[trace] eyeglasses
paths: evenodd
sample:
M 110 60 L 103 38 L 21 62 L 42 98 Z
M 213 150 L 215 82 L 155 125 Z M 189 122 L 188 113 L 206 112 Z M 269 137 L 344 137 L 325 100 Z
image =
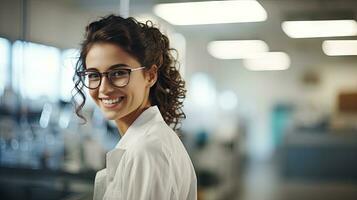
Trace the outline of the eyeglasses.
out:
M 144 69 L 146 67 L 141 67 L 137 68 L 131 69 L 133 68 L 127 68 L 113 69 L 106 72 L 101 73 L 97 71 L 91 70 L 87 70 L 79 72 L 78 73 L 80 79 L 86 88 L 90 89 L 96 89 L 100 86 L 102 81 L 102 77 L 105 76 L 107 77 L 111 85 L 120 88 L 124 87 L 128 84 L 130 80 L 130 76 L 131 72 Z M 119 64 L 111 67 L 116 67 L 123 66 L 130 67 L 126 65 Z

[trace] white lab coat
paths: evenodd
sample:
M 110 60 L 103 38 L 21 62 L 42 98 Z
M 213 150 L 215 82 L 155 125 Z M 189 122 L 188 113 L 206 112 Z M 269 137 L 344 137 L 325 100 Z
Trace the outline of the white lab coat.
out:
M 152 106 L 143 112 L 132 124 L 114 149 L 107 153 L 106 158 L 106 168 L 97 172 L 95 179 L 94 192 L 94 200 L 197 200 L 197 180 L 194 168 L 188 154 L 179 138 L 176 134 L 164 121 L 157 106 Z

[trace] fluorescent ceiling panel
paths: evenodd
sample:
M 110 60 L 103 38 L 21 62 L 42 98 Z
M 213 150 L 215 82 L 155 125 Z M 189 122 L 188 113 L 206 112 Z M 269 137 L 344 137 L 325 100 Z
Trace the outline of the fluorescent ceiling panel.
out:
M 357 55 L 357 40 L 327 40 L 323 42 L 322 47 L 324 53 L 329 56 L 340 56 L 353 55 Z
M 220 59 L 240 59 L 252 57 L 258 53 L 265 52 L 269 51 L 268 45 L 263 41 L 259 40 L 226 40 L 224 41 L 213 41 L 208 44 L 207 47 L 208 52 L 214 57 Z
M 286 21 L 282 23 L 282 29 L 289 37 L 294 38 L 306 38 L 327 37 L 334 37 L 349 36 L 353 36 L 357 35 L 357 22 L 354 20 L 316 20 L 312 21 Z
M 264 52 L 266 53 L 261 53 L 256 55 L 254 58 L 244 59 L 243 62 L 244 65 L 247 69 L 255 71 L 262 71 L 281 70 L 285 70 L 289 68 L 290 66 L 290 59 L 288 55 L 286 53 L 282 52 Z
M 254 0 L 232 0 L 230 1 L 213 1 L 193 2 L 175 3 L 171 3 L 159 4 L 155 6 L 153 10 L 156 15 L 164 19 L 170 23 L 174 25 L 187 25 L 210 24 L 228 23 L 249 22 L 254 22 L 265 21 L 267 18 L 267 14 L 265 10 L 260 3 Z

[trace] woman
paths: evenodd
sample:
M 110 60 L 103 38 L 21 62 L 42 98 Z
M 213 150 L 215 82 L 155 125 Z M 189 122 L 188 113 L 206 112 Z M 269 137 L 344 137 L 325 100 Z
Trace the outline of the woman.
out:
M 149 199 L 156 200 L 164 200 L 173 199 L 177 200 L 196 199 L 197 193 L 195 172 L 191 160 L 179 138 L 169 125 L 175 129 L 185 115 L 182 110 L 182 102 L 185 96 L 184 82 L 175 66 L 176 61 L 171 54 L 168 38 L 150 23 L 141 23 L 132 18 L 123 18 L 119 16 L 111 15 L 91 23 L 86 28 L 85 38 L 82 44 L 81 51 L 74 78 L 77 92 L 83 100 L 80 104 L 76 103 L 76 112 L 82 119 L 81 110 L 85 103 L 83 86 L 89 88 L 89 94 L 108 120 L 114 120 L 122 137 L 115 149 L 107 153 L 106 160 L 106 168 L 98 172 L 95 179 L 94 194 L 94 199 L 139 200 Z

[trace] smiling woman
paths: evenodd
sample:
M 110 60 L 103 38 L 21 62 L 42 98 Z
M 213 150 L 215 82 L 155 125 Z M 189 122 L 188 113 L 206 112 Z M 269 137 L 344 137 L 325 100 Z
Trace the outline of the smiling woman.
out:
M 171 53 L 174 49 L 170 48 L 168 38 L 149 22 L 145 24 L 138 22 L 133 18 L 123 18 L 119 16 L 110 15 L 88 25 L 74 77 L 76 93 L 82 97 L 82 102 L 76 102 L 76 113 L 85 120 L 81 114 L 81 110 L 85 103 L 84 87 L 89 88 L 89 94 L 108 120 L 114 120 L 121 135 L 121 139 L 115 148 L 107 154 L 106 162 L 106 168 L 98 172 L 95 180 L 94 199 L 196 199 L 197 194 L 196 190 L 197 180 L 191 160 L 178 136 L 170 127 L 176 129 L 181 119 L 185 118 L 182 108 L 185 95 L 184 82 L 176 68 L 176 61 Z
M 82 44 L 82 48 L 76 69 L 76 74 L 74 75 L 75 87 L 77 94 L 81 96 L 83 100 L 82 102 L 76 102 L 76 112 L 80 117 L 84 118 L 81 114 L 81 110 L 84 105 L 86 100 L 83 90 L 83 80 L 79 72 L 98 66 L 87 66 L 86 60 L 90 50 L 92 50 L 92 55 L 99 51 L 98 56 L 105 53 L 100 50 L 102 48 L 108 49 L 111 55 L 106 56 L 116 57 L 118 52 L 112 52 L 109 46 L 112 48 L 129 55 L 133 60 L 130 62 L 137 62 L 133 65 L 125 63 L 132 67 L 136 64 L 142 64 L 147 71 L 153 67 L 157 72 L 157 82 L 150 88 L 149 97 L 152 105 L 157 105 L 167 124 L 172 125 L 174 129 L 178 128 L 181 119 L 185 119 L 185 115 L 182 110 L 183 102 L 186 93 L 185 84 L 176 67 L 177 60 L 172 55 L 172 51 L 176 50 L 169 47 L 169 39 L 164 35 L 148 21 L 146 24 L 138 22 L 133 18 L 129 18 L 125 19 L 120 17 L 111 15 L 98 21 L 93 22 L 87 26 L 85 39 Z M 104 66 L 104 63 L 97 61 L 100 66 Z M 124 63 L 111 63 L 114 64 L 126 64 Z

